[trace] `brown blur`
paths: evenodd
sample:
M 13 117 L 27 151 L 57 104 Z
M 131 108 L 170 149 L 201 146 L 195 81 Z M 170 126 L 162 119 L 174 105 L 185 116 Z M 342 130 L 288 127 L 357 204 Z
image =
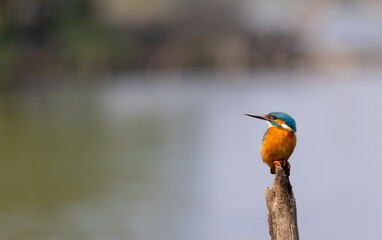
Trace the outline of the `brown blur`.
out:
M 100 76 L 130 72 L 173 72 L 180 73 L 196 71 L 204 71 L 220 73 L 236 73 L 261 70 L 314 68 L 325 69 L 349 68 L 357 64 L 371 65 L 380 64 L 382 51 L 379 43 L 382 35 L 373 29 L 376 22 L 381 20 L 375 9 L 380 9 L 382 5 L 376 1 L 310 1 L 303 4 L 299 1 L 291 1 L 287 4 L 280 1 L 220 1 L 214 0 L 202 1 L 180 0 L 130 0 L 126 1 L 112 0 L 107 1 L 101 0 L 6 0 L 0 2 L 0 67 L 2 87 L 20 87 L 36 84 L 69 81 L 91 82 L 99 80 Z

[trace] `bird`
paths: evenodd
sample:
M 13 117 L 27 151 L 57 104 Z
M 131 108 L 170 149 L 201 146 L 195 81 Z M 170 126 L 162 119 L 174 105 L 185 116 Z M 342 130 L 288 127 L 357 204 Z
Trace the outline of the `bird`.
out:
M 260 150 L 263 162 L 267 164 L 270 168 L 271 174 L 275 174 L 275 169 L 277 165 L 281 166 L 284 170 L 288 177 L 289 175 L 290 166 L 288 160 L 292 154 L 295 148 L 297 141 L 296 134 L 297 130 L 296 126 L 296 122 L 289 114 L 282 112 L 271 112 L 265 115 L 259 114 L 245 113 L 245 115 L 256 118 L 264 120 L 269 124 L 269 126 L 264 135 L 262 141 L 261 150 Z

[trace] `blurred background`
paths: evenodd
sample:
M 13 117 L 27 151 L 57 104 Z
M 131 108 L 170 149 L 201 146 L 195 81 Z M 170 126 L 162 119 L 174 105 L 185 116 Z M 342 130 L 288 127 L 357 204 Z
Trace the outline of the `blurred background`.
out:
M 382 129 L 377 122 L 381 118 L 382 88 L 382 3 L 374 0 L 361 1 L 341 0 L 333 1 L 189 0 L 2 0 L 0 7 L 0 238 L 7 240 L 77 239 L 82 240 L 106 239 L 227 240 L 269 239 L 264 189 L 274 183 L 268 167 L 262 163 L 259 152 L 262 137 L 267 125 L 263 122 L 243 116 L 244 112 L 265 113 L 273 111 L 287 112 L 297 120 L 298 145 L 290 160 L 292 166 L 291 179 L 297 202 L 300 237 L 306 239 L 378 239 L 382 222 L 381 163 L 379 153 L 382 137 Z

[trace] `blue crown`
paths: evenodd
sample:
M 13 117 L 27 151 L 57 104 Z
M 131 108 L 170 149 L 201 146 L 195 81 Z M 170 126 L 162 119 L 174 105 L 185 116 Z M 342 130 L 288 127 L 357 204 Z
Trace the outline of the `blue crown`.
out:
M 296 122 L 295 121 L 291 116 L 286 113 L 282 112 L 272 112 L 267 115 L 269 115 L 274 117 L 285 122 L 285 124 L 291 128 L 294 132 L 297 132 L 296 126 Z M 278 125 L 277 122 L 276 124 Z

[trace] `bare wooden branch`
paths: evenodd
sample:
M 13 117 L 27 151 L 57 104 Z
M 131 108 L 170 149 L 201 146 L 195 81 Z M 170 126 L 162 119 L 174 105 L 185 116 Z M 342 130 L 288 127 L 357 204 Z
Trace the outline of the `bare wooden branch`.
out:
M 278 166 L 277 165 L 276 170 L 275 179 L 271 190 L 268 186 L 265 190 L 265 195 L 268 211 L 268 216 L 269 232 L 272 240 L 298 240 L 299 238 L 297 222 L 297 214 L 296 203 L 290 182 L 288 177 L 285 173 L 284 169 Z M 288 171 L 290 167 L 288 162 Z

